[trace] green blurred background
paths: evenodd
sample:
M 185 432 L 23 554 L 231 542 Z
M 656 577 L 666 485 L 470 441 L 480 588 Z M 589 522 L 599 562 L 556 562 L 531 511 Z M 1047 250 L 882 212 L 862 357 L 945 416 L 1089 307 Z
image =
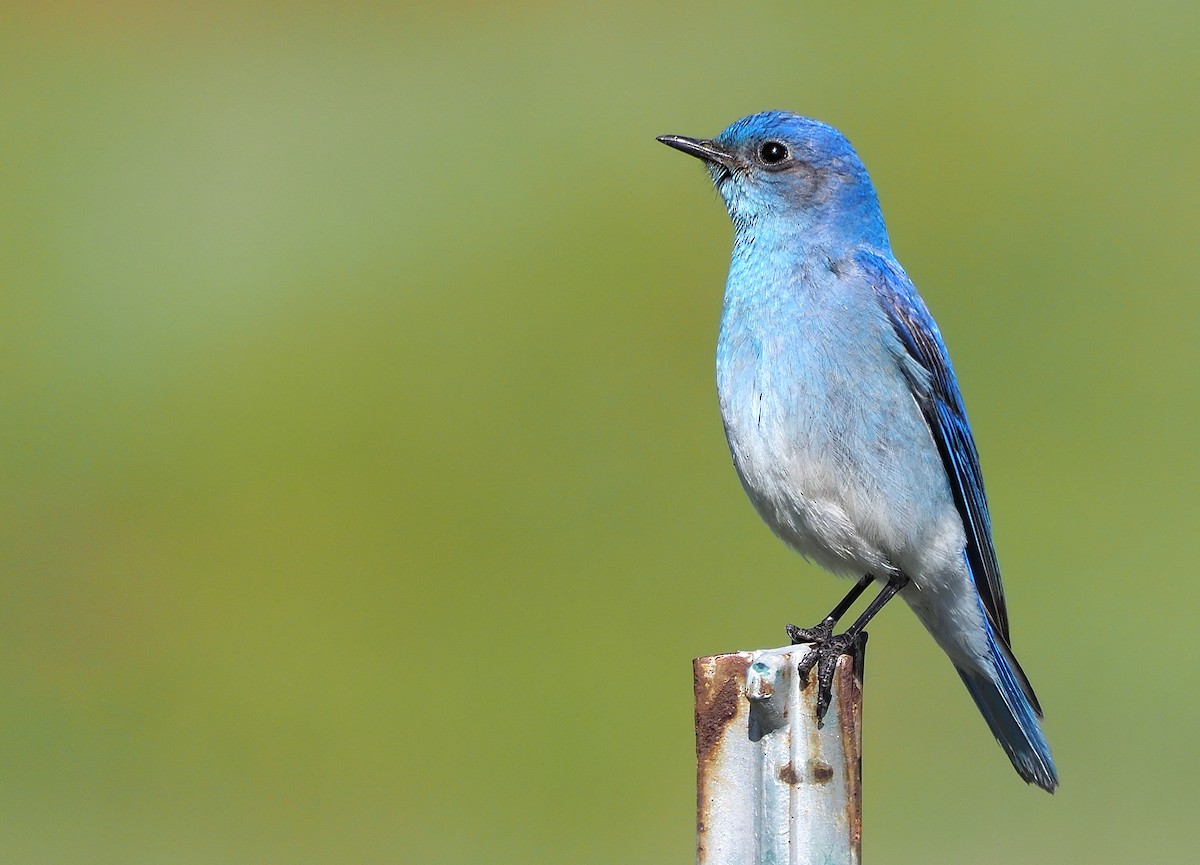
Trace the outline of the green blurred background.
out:
M 1200 787 L 1197 530 L 1200 8 L 1196 3 L 821 4 L 645 3 L 163 3 L 7 2 L 0 28 L 0 861 L 15 863 L 690 863 L 695 852 L 690 658 L 781 643 L 783 622 L 816 620 L 846 588 L 789 553 L 755 518 L 730 467 L 713 393 L 713 349 L 731 230 L 700 166 L 654 142 L 656 133 L 714 134 L 738 116 L 772 106 L 802 111 L 844 128 L 873 172 L 897 251 L 947 334 L 982 452 L 1019 654 L 1041 695 L 1064 786 L 1053 799 L 1019 782 L 944 659 L 907 611 L 894 608 L 871 629 L 865 743 L 865 855 L 870 863 L 1194 863 Z

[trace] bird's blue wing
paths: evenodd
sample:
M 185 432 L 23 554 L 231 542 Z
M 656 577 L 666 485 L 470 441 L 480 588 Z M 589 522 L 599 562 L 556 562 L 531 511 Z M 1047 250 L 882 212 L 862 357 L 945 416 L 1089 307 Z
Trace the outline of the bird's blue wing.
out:
M 858 263 L 869 280 L 905 351 L 927 375 L 919 377 L 908 375 L 914 394 L 928 424 L 940 454 L 966 535 L 966 558 L 985 610 L 1006 647 L 1009 643 L 1009 626 L 1003 587 L 992 539 L 990 520 L 978 455 L 959 390 L 947 351 L 935 322 L 907 276 L 894 260 L 871 251 L 862 251 L 857 255 Z

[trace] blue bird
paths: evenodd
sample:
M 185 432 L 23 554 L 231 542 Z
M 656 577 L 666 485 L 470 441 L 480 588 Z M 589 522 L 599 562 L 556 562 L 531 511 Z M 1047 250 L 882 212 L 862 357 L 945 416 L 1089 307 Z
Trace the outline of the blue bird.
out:
M 952 662 L 992 731 L 1023 779 L 1053 793 L 1059 779 L 1040 723 L 1041 707 L 1011 648 L 1008 619 L 977 451 L 947 350 L 934 320 L 891 250 L 877 195 L 860 158 L 840 131 L 810 118 L 774 111 L 745 116 L 711 140 L 668 135 L 657 140 L 703 160 L 734 224 L 735 236 L 721 319 L 716 362 L 720 410 L 737 474 L 759 515 L 790 548 L 834 573 L 859 579 L 845 599 L 815 628 L 788 627 L 793 642 L 815 642 L 800 671 L 806 678 L 816 664 L 819 687 L 818 715 L 825 714 L 836 657 L 855 648 L 867 622 L 896 594 L 902 596 Z M 875 581 L 884 585 L 879 595 L 845 633 L 833 635 L 833 625 Z

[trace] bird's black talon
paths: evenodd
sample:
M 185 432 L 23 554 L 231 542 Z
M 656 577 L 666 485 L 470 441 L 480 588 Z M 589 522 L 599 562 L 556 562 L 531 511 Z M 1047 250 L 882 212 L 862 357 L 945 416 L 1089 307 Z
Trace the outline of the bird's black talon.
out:
M 807 687 L 809 674 L 817 663 L 820 656 L 819 649 L 815 647 L 806 653 L 797 666 L 797 672 L 803 687 Z
M 828 640 L 831 636 L 835 622 L 834 618 L 827 618 L 820 623 L 810 628 L 801 628 L 793 624 L 787 624 L 785 628 L 792 645 L 818 643 Z
M 858 650 L 860 635 L 850 632 L 827 636 L 824 640 L 812 641 L 812 648 L 797 665 L 797 672 L 804 686 L 808 687 L 810 674 L 815 667 L 817 675 L 817 696 L 816 717 L 819 723 L 823 720 L 831 704 L 833 680 L 839 659 L 843 655 L 854 655 Z

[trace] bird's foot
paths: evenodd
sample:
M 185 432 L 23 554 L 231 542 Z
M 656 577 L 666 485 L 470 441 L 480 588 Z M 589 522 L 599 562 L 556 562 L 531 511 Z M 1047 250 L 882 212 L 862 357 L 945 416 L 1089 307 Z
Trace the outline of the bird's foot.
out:
M 824 620 L 811 628 L 801 628 L 793 624 L 786 625 L 785 629 L 790 639 L 792 645 L 824 642 L 831 638 L 835 621 L 832 617 L 828 617 Z
M 831 704 L 833 679 L 840 657 L 844 655 L 857 656 L 866 640 L 865 632 L 847 632 L 836 635 L 831 635 L 832 623 L 823 622 L 812 629 L 800 629 L 788 625 L 788 632 L 793 638 L 793 643 L 811 643 L 812 647 L 797 666 L 797 671 L 804 688 L 808 686 L 810 673 L 816 668 L 817 682 L 817 696 L 816 717 L 819 724 L 823 720 Z M 810 638 L 796 640 L 797 634 Z

